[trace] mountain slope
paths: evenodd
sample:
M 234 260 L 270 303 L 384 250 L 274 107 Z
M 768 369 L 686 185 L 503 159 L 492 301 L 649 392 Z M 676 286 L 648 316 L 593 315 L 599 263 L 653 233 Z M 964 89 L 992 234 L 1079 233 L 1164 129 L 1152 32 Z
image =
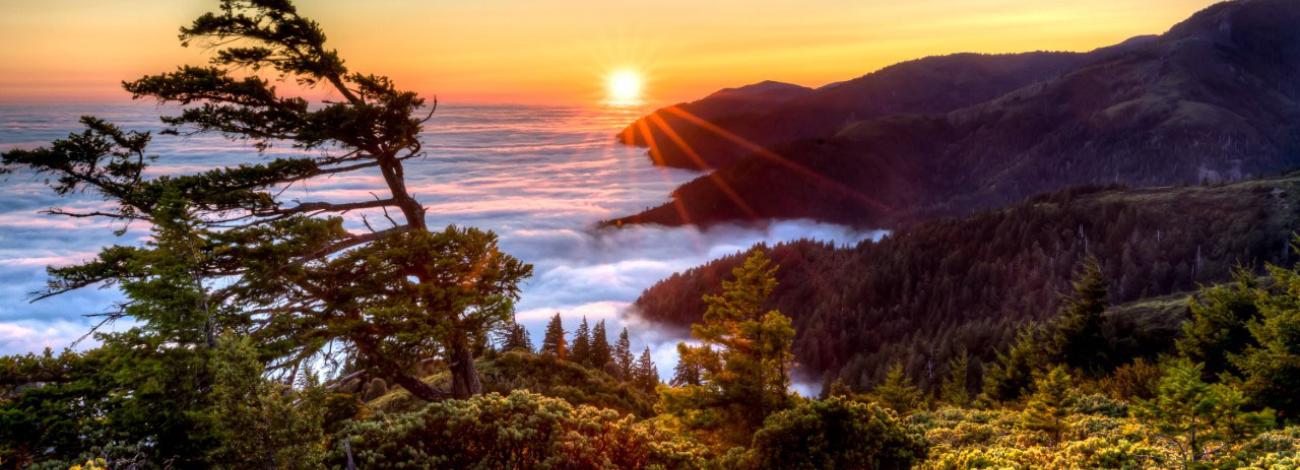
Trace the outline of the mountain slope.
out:
M 961 347 L 988 361 L 1021 322 L 1052 316 L 1073 272 L 1087 252 L 1097 255 L 1110 282 L 1111 301 L 1118 304 L 1194 290 L 1198 285 L 1226 280 L 1235 264 L 1290 263 L 1294 258 L 1287 248 L 1293 232 L 1300 228 L 1300 175 L 1217 186 L 1172 187 L 1128 190 L 1111 187 L 1074 189 L 1039 197 L 1020 204 L 959 219 L 940 219 L 907 227 L 876 243 L 866 242 L 850 249 L 806 241 L 772 247 L 769 254 L 779 266 L 779 285 L 769 305 L 792 318 L 798 332 L 794 348 L 799 365 L 807 373 L 843 377 L 849 384 L 863 386 L 873 383 L 893 361 L 906 361 L 909 371 L 933 370 Z M 703 310 L 701 295 L 713 292 L 742 255 L 733 255 L 667 278 L 644 292 L 636 302 L 639 313 L 650 320 L 681 325 L 700 320 Z M 1148 353 L 1173 338 L 1170 320 L 1116 317 L 1111 327 L 1116 338 L 1147 338 L 1114 346 Z M 916 378 L 932 385 L 937 375 Z M 1156 333 L 1135 326 L 1154 324 Z
M 1116 183 L 1143 186 L 1235 180 L 1280 172 L 1300 165 L 1300 8 L 1292 0 L 1250 0 L 1216 5 L 1199 13 L 1157 38 L 1128 43 L 1054 78 L 1029 84 L 979 103 L 941 113 L 883 116 L 855 122 L 830 135 L 771 145 L 675 190 L 670 203 L 614 223 L 702 224 L 751 219 L 804 217 L 863 226 L 886 226 L 1000 206 L 1037 193 L 1076 185 Z

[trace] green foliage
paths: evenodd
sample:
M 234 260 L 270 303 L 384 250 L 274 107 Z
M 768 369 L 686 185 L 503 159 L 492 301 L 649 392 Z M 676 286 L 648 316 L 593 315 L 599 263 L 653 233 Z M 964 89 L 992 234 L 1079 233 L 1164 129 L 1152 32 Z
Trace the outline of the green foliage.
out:
M 612 354 L 612 359 L 616 367 L 616 376 L 623 380 L 631 380 L 634 363 L 628 331 L 625 327 L 620 334 Z
M 895 364 L 889 369 L 883 382 L 875 387 L 870 394 L 872 399 L 900 414 L 906 414 L 922 406 L 924 398 L 921 392 L 907 375 L 902 364 Z
M 894 414 L 873 404 L 866 404 L 839 398 L 830 399 L 806 402 L 787 410 L 770 415 L 753 437 L 753 441 L 740 460 L 740 467 L 760 469 L 897 469 L 909 468 L 926 456 L 926 440 L 901 424 Z
M 1058 366 L 1035 379 L 1034 390 L 1021 416 L 1022 425 L 1029 430 L 1044 432 L 1050 436 L 1053 442 L 1059 442 L 1067 426 L 1065 419 L 1069 414 L 1075 400 L 1072 381 L 1064 366 Z
M 1186 467 L 1192 463 L 1223 455 L 1231 446 L 1244 440 L 1272 423 L 1272 411 L 1248 412 L 1243 409 L 1247 401 L 1240 391 L 1226 384 L 1207 384 L 1201 380 L 1204 365 L 1179 358 L 1165 367 L 1165 374 L 1159 384 L 1157 396 L 1152 400 L 1141 402 L 1134 415 L 1151 423 L 1152 432 L 1173 444 L 1180 462 Z
M 569 350 L 560 316 L 557 312 L 548 323 L 544 335 L 540 350 L 541 354 L 558 359 L 564 360 L 569 358 Z
M 352 424 L 340 432 L 340 439 L 347 441 L 359 468 L 374 469 L 399 468 L 456 469 L 598 469 L 699 468 L 703 465 L 702 453 L 697 447 L 615 411 L 587 406 L 572 406 L 566 401 L 517 390 L 506 397 L 493 393 L 464 400 L 449 400 L 429 404 L 419 411 L 395 415 L 383 415 L 375 419 Z M 329 453 L 332 464 L 341 466 L 347 457 L 341 442 Z
M 948 404 L 956 406 L 965 406 L 970 404 L 970 388 L 968 380 L 970 367 L 969 356 L 963 349 L 959 354 L 950 359 L 947 364 L 948 376 L 941 384 L 939 396 L 940 400 Z
M 601 319 L 592 330 L 590 344 L 590 355 L 587 365 L 597 369 L 604 370 L 613 360 L 611 348 L 608 342 L 605 321 Z
M 52 269 L 47 296 L 100 283 L 121 283 L 125 289 L 147 269 L 161 282 L 188 276 L 196 285 L 221 279 L 221 291 L 195 299 L 185 290 L 170 298 L 153 296 L 168 309 L 195 300 L 205 304 L 208 343 L 220 324 L 257 338 L 274 367 L 292 370 L 321 359 L 355 363 L 429 401 L 448 394 L 428 387 L 410 374 L 410 362 L 441 356 L 452 375 L 450 394 L 464 397 L 481 390 L 473 359 L 488 333 L 506 324 L 518 293 L 517 284 L 532 268 L 498 251 L 494 234 L 471 229 L 434 232 L 427 227 L 424 207 L 406 190 L 403 161 L 423 155 L 418 136 L 427 117 L 416 116 L 426 103 L 415 93 L 400 90 L 386 77 L 349 71 L 315 22 L 300 15 L 291 1 L 221 0 L 219 11 L 203 15 L 181 31 L 181 43 L 201 45 L 214 54 L 208 66 L 188 66 L 122 84 L 137 99 L 151 98 L 181 106 L 178 114 L 164 117 L 165 133 L 215 133 L 250 143 L 259 153 L 280 142 L 315 151 L 262 164 L 218 168 L 192 174 L 150 176 L 149 133 L 128 132 L 96 118 L 82 118 L 86 130 L 37 149 L 15 149 L 2 153 L 3 173 L 23 169 L 49 176 L 50 188 L 61 196 L 88 189 L 108 201 L 109 210 L 78 213 L 55 209 L 56 214 L 164 224 L 170 221 L 189 225 L 203 242 L 190 247 L 191 264 L 182 272 L 166 258 L 150 254 L 165 249 L 109 247 L 88 263 Z M 284 201 L 275 196 L 288 185 L 363 169 L 382 175 L 387 194 L 352 202 Z M 363 219 L 367 232 L 353 233 L 343 228 L 342 213 L 381 208 L 392 226 L 378 229 Z M 278 93 L 276 83 L 287 81 L 326 88 L 341 99 L 318 102 Z M 169 216 L 169 198 L 183 201 L 186 219 Z M 128 308 L 121 314 L 148 321 L 149 310 Z
M 652 360 L 649 348 L 646 347 L 640 356 L 633 370 L 633 378 L 632 383 L 643 390 L 649 392 L 653 392 L 660 383 L 657 367 Z
M 1051 350 L 1063 364 L 1082 370 L 1092 376 L 1098 376 L 1109 369 L 1107 354 L 1109 345 L 1102 332 L 1103 322 L 1102 316 L 1109 304 L 1106 280 L 1099 261 L 1090 254 L 1083 262 L 1073 282 L 1073 295 L 1066 301 L 1065 305 L 1052 324 L 1050 342 Z
M 568 360 L 587 366 L 592 363 L 592 355 L 591 332 L 585 315 L 574 333 L 570 346 Z
M 1300 271 L 1269 267 L 1270 276 L 1274 286 L 1272 291 L 1261 293 L 1258 305 L 1259 315 L 1246 324 L 1253 342 L 1234 361 L 1241 372 L 1244 380 L 1242 389 L 1254 406 L 1274 408 L 1282 420 L 1289 422 L 1300 422 L 1300 355 Z
M 1231 282 L 1202 289 L 1192 299 L 1189 306 L 1191 317 L 1183 326 L 1183 333 L 1176 343 L 1179 353 L 1193 361 L 1205 364 L 1206 380 L 1225 372 L 1233 372 L 1229 356 L 1239 353 L 1254 342 L 1246 324 L 1259 316 L 1257 285 L 1254 273 L 1239 266 L 1234 272 Z
M 1001 402 L 1017 400 L 1032 384 L 1033 374 L 1042 367 L 1047 359 L 1047 354 L 1044 350 L 1043 329 L 1036 325 L 1030 325 L 1022 328 L 1017 335 L 1016 340 L 1005 352 L 998 353 L 997 359 L 985 373 L 981 401 L 990 402 Z
M 320 468 L 325 446 L 322 424 L 324 391 L 309 379 L 304 381 L 300 389 L 292 389 L 285 385 L 272 382 L 263 378 L 263 367 L 251 342 L 246 338 L 226 337 L 217 351 L 214 370 L 215 380 L 212 392 L 213 406 L 209 418 L 219 444 L 209 451 L 210 463 L 219 468 L 262 468 L 301 469 Z
M 733 279 L 722 281 L 722 294 L 705 296 L 708 307 L 703 322 L 692 326 L 692 336 L 701 343 L 698 347 L 679 344 L 680 362 L 687 364 L 678 371 L 700 371 L 698 385 L 688 384 L 665 390 L 662 399 L 666 410 L 687 420 L 691 425 L 706 429 L 726 428 L 724 440 L 735 442 L 758 427 L 766 415 L 789 406 L 789 369 L 792 358 L 789 347 L 795 333 L 789 319 L 775 311 L 763 312 L 762 307 L 776 285 L 774 274 L 777 269 L 761 250 L 755 250 L 740 267 L 733 270 Z
M 528 331 L 522 324 L 514 323 L 506 328 L 505 337 L 501 349 L 504 352 L 514 351 L 533 352 L 533 345 Z

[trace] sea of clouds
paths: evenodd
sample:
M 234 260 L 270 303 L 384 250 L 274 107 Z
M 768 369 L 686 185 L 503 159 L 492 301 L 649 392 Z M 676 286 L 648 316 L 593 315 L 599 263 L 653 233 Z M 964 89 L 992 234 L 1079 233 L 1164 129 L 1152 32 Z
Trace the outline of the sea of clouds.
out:
M 534 265 L 534 275 L 524 283 L 516 315 L 539 343 L 546 320 L 558 312 L 571 331 L 582 318 L 607 322 L 612 339 L 623 326 L 628 328 L 636 350 L 649 346 L 663 376 L 671 373 L 682 332 L 646 322 L 631 311 L 631 304 L 644 289 L 671 274 L 761 244 L 809 238 L 849 245 L 884 233 L 804 221 L 783 221 L 751 226 L 719 226 L 711 228 L 642 226 L 618 229 L 597 229 L 597 222 L 660 204 L 675 186 L 699 175 L 695 172 L 652 167 L 641 150 L 616 145 L 612 135 L 637 116 L 638 110 L 503 106 L 443 106 L 428 125 L 424 138 L 427 157 L 407 162 L 408 188 L 427 206 L 430 226 L 453 224 L 491 229 L 500 236 L 502 250 Z M 142 243 L 149 227 L 133 226 L 122 236 L 113 235 L 121 223 L 56 217 L 37 213 L 50 207 L 93 208 L 106 204 L 90 193 L 59 199 L 37 174 L 21 173 L 0 177 L 0 355 L 67 347 L 85 335 L 95 319 L 85 315 L 107 311 L 122 298 L 114 289 L 87 289 L 32 303 L 30 295 L 46 282 L 45 266 L 70 264 L 91 258 L 104 245 Z M 0 150 L 35 147 L 77 130 L 76 116 L 93 113 L 131 129 L 157 130 L 157 116 L 172 111 L 149 104 L 93 107 L 0 105 Z M 277 147 L 263 155 L 217 136 L 177 137 L 157 136 L 151 153 L 159 155 L 153 174 L 193 172 L 219 165 L 257 161 L 296 151 Z M 362 172 L 291 187 L 282 196 L 288 200 L 311 201 L 365 200 L 384 188 L 377 175 Z M 375 225 L 384 219 L 381 213 L 351 214 L 350 223 L 358 228 L 363 214 Z

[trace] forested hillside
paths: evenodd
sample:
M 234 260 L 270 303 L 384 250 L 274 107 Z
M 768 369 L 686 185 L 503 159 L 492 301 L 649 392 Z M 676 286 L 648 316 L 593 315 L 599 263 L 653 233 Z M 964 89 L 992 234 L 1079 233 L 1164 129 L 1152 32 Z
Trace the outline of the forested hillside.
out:
M 777 274 L 780 284 L 769 305 L 792 317 L 798 333 L 794 348 L 798 363 L 814 376 L 826 373 L 860 389 L 879 381 L 892 360 L 901 358 L 922 385 L 935 386 L 947 359 L 962 348 L 985 361 L 1014 336 L 1017 325 L 1053 316 L 1075 267 L 1087 253 L 1099 257 L 1111 288 L 1108 301 L 1115 305 L 1192 290 L 1203 284 L 1225 281 L 1237 264 L 1261 269 L 1264 263 L 1286 263 L 1293 257 L 1288 247 L 1293 233 L 1300 225 L 1300 177 L 1293 176 L 1226 185 L 1133 189 L 1102 187 L 1074 189 L 1038 197 L 1017 205 L 958 219 L 943 219 L 909 226 L 879 241 L 846 248 L 806 241 L 770 247 L 770 254 L 781 267 Z M 683 325 L 699 320 L 704 311 L 701 296 L 716 288 L 720 279 L 741 260 L 739 255 L 720 259 L 663 280 L 643 293 L 636 303 L 642 315 L 653 320 Z M 1158 329 L 1177 324 L 1178 319 L 1148 319 L 1137 324 Z M 1150 332 L 1152 352 L 1170 339 L 1167 331 Z M 1113 328 L 1134 328 L 1133 318 L 1114 317 Z
M 675 190 L 669 203 L 612 223 L 709 224 L 727 221 L 779 218 L 807 218 L 881 228 L 940 215 L 959 215 L 1011 203 L 1034 194 L 1085 184 L 1119 184 L 1150 186 L 1238 180 L 1275 174 L 1300 164 L 1300 52 L 1300 10 L 1287 0 L 1249 0 L 1216 5 L 1193 16 L 1159 37 L 1127 43 L 1087 61 L 1063 61 L 1057 69 L 997 67 L 1020 80 L 994 79 L 998 74 L 981 75 L 1004 87 L 946 83 L 952 87 L 987 91 L 945 101 L 950 107 L 914 103 L 855 113 L 851 119 L 820 127 L 820 133 L 790 139 L 756 138 L 747 155 Z M 696 150 L 702 160 L 712 161 L 715 141 L 735 132 L 725 123 L 679 132 L 683 145 Z M 890 96 L 931 96 L 930 87 L 946 85 L 918 79 L 898 83 Z M 674 141 L 657 138 L 651 156 L 657 161 L 672 160 Z M 943 58 L 898 65 L 896 72 L 941 62 Z M 1010 58 L 971 59 L 977 70 Z M 806 120 L 793 113 L 780 125 L 798 128 Z M 713 135 L 695 141 L 696 132 Z M 763 131 L 762 136 L 778 136 L 783 133 Z M 942 77 L 966 77 L 955 71 Z

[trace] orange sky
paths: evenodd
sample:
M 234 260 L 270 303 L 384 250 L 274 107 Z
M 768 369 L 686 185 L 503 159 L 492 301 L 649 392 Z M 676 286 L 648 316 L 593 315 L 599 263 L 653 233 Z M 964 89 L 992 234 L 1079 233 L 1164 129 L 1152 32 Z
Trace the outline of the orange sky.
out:
M 1158 33 L 1214 1 L 1206 0 L 752 0 L 659 0 L 655 2 L 610 0 L 299 0 L 300 10 L 319 21 L 353 70 L 390 75 L 403 87 L 438 96 L 444 102 L 596 103 L 602 99 L 602 77 L 612 69 L 633 68 L 646 75 L 646 100 L 657 104 L 690 99 L 723 87 L 772 79 L 814 86 L 855 77 L 901 60 L 953 52 L 1015 52 L 1027 50 L 1089 50 L 1139 34 Z M 200 49 L 179 47 L 176 28 L 218 4 L 213 0 L 6 0 L 0 4 L 0 102 L 85 101 L 122 100 L 119 81 L 206 60 Z

